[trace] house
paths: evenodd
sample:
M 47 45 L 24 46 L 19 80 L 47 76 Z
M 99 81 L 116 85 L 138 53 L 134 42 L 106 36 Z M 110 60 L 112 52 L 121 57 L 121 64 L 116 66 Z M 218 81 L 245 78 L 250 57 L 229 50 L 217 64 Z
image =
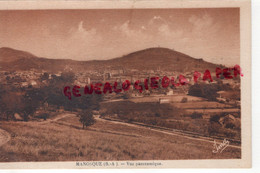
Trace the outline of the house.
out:
M 203 114 L 205 115 L 202 115 L 202 119 L 210 119 L 211 115 L 207 114 Z
M 22 121 L 23 120 L 21 116 L 17 113 L 15 113 L 14 116 L 15 120 Z
M 161 104 L 170 103 L 170 99 L 163 98 L 159 98 L 159 103 Z
M 166 94 L 167 95 L 173 95 L 173 90 L 169 90 Z

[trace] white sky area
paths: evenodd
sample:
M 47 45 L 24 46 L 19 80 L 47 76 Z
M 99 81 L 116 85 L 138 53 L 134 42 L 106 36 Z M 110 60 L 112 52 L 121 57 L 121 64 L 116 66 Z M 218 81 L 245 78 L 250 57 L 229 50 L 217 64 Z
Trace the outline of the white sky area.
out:
M 89 60 L 99 60 L 115 58 L 135 51 L 153 47 L 163 47 L 172 49 L 189 55 L 195 58 L 202 58 L 207 61 L 219 64 L 230 65 L 239 64 L 240 59 L 239 16 L 239 10 L 234 8 L 229 9 L 204 9 L 188 10 L 104 10 L 78 10 L 28 11 L 0 11 L 0 47 L 9 47 L 30 52 L 40 57 L 60 59 Z

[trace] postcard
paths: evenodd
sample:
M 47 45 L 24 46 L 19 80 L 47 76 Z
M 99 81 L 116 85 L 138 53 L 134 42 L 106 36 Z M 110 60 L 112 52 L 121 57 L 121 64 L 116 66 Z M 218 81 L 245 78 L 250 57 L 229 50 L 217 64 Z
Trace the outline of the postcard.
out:
M 53 168 L 57 169 L 74 168 L 78 169 L 133 168 L 251 168 L 251 16 L 251 0 L 193 1 L 171 1 L 167 0 L 139 1 L 16 1 L 0 2 L 0 169 L 32 169 Z

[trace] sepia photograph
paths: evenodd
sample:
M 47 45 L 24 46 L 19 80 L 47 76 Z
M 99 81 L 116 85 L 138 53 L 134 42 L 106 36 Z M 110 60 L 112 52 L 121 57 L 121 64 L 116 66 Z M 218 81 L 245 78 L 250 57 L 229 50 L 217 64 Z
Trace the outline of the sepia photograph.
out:
M 64 163 L 69 162 L 75 168 L 98 168 L 175 167 L 170 161 L 195 161 L 220 161 L 230 161 L 230 167 L 250 166 L 250 162 L 243 164 L 235 161 L 250 161 L 251 137 L 250 130 L 250 82 L 250 68 L 250 54 L 244 54 L 246 39 L 241 33 L 248 29 L 241 20 L 249 11 L 242 10 L 239 6 L 187 8 L 158 8 L 154 7 L 144 8 L 99 8 L 95 8 L 17 9 L 0 9 L 0 168 L 13 168 L 8 164 Z M 248 141 L 242 140 L 247 136 Z M 217 167 L 216 163 L 211 167 Z

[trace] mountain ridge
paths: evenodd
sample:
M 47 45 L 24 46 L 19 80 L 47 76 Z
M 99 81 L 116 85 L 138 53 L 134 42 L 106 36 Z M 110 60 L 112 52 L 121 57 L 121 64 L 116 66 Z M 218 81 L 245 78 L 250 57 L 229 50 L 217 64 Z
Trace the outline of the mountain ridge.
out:
M 174 50 L 166 48 L 157 47 L 149 48 L 133 52 L 123 56 L 110 59 L 106 60 L 98 60 L 80 61 L 68 59 L 50 59 L 36 56 L 28 52 L 23 51 L 5 47 L 2 48 L 0 48 L 0 64 L 1 70 L 29 70 L 33 69 L 41 71 L 48 71 L 52 72 L 63 71 L 65 66 L 74 71 L 79 71 L 81 72 L 86 70 L 91 71 L 102 71 L 114 69 L 124 69 L 129 70 L 133 69 L 140 70 L 155 70 L 159 69 L 165 71 L 173 71 L 184 72 L 190 70 L 197 70 L 199 71 L 207 69 L 213 69 L 217 66 L 222 66 L 205 61 L 202 59 L 197 59 L 190 56 Z

